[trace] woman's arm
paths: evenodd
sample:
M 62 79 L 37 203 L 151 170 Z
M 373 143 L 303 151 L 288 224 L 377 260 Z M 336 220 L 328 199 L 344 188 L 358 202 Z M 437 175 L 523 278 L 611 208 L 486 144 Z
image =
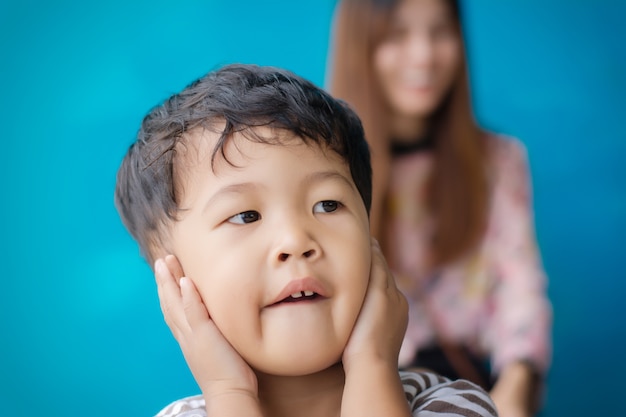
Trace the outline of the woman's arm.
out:
M 530 178 L 525 150 L 522 144 L 514 140 L 495 139 L 493 150 L 493 181 L 492 208 L 487 235 L 487 249 L 497 276 L 497 280 L 492 318 L 492 363 L 499 377 L 492 394 L 502 416 L 507 417 L 516 415 L 527 416 L 532 414 L 529 398 L 536 395 L 537 375 L 545 374 L 549 365 L 550 355 L 551 306 L 546 294 L 546 277 L 543 269 L 535 236 L 532 208 Z
M 500 415 L 504 417 L 528 417 L 533 415 L 537 411 L 538 405 L 538 375 L 531 365 L 523 362 L 513 362 L 504 366 L 500 374 L 497 382 L 490 394 L 499 411 Z

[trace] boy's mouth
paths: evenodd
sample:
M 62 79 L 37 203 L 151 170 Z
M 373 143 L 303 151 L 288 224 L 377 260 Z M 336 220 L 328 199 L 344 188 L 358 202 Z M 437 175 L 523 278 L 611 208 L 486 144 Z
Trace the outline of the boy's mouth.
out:
M 319 296 L 320 295 L 315 292 L 311 291 L 300 291 L 290 295 L 290 296 L 278 302 L 279 303 L 283 303 L 298 302 L 312 300 L 318 298 Z
M 310 277 L 306 277 L 306 278 L 290 281 L 277 296 L 272 303 L 269 304 L 270 307 L 286 303 L 295 303 L 311 301 L 327 297 L 327 290 L 316 280 Z

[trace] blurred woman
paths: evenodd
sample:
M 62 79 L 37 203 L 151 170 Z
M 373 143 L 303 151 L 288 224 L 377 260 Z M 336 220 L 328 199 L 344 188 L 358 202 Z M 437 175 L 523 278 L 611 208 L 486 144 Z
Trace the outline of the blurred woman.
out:
M 529 174 L 524 146 L 517 140 L 486 132 L 477 125 L 472 114 L 459 6 L 454 0 L 341 0 L 336 11 L 329 69 L 329 92 L 353 105 L 362 119 L 371 148 L 374 173 L 374 190 L 371 221 L 373 234 L 380 240 L 387 258 L 410 304 L 409 325 L 400 356 L 400 367 L 429 367 L 449 377 L 469 379 L 489 389 L 502 417 L 529 416 L 537 409 L 537 388 L 548 370 L 550 358 L 551 307 L 545 292 L 546 281 L 534 235 Z

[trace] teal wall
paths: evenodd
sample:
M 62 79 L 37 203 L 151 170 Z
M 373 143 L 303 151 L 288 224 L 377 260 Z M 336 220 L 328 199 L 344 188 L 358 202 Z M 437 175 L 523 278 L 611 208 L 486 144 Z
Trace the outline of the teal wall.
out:
M 148 416 L 171 400 L 198 392 L 175 342 L 162 320 L 152 276 L 120 222 L 112 202 L 116 168 L 148 108 L 206 72 L 224 63 L 242 62 L 284 66 L 323 86 L 328 36 L 334 0 L 138 1 L 111 0 L 107 2 L 0 0 L 0 143 L 5 156 L 1 164 L 0 263 L 4 279 L 0 288 L 0 416 Z M 548 394 L 545 416 L 626 415 L 626 405 L 619 394 L 626 386 L 621 376 L 626 374 L 626 327 L 621 305 L 626 288 L 624 267 L 626 224 L 626 129 L 621 122 L 626 112 L 626 55 L 623 24 L 626 5 L 616 0 L 511 0 L 507 1 L 473 0 L 465 2 L 477 116 L 485 126 L 519 137 L 528 146 L 534 183 L 537 228 L 555 310 L 555 357 Z

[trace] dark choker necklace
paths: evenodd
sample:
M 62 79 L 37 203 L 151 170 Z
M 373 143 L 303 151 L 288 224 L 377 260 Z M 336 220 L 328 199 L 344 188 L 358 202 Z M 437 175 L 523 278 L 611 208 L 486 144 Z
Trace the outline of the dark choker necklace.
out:
M 392 156 L 399 156 L 414 153 L 432 150 L 434 147 L 434 139 L 432 135 L 428 135 L 428 136 L 421 138 L 408 142 L 401 142 L 393 140 L 391 142 L 391 152 Z

